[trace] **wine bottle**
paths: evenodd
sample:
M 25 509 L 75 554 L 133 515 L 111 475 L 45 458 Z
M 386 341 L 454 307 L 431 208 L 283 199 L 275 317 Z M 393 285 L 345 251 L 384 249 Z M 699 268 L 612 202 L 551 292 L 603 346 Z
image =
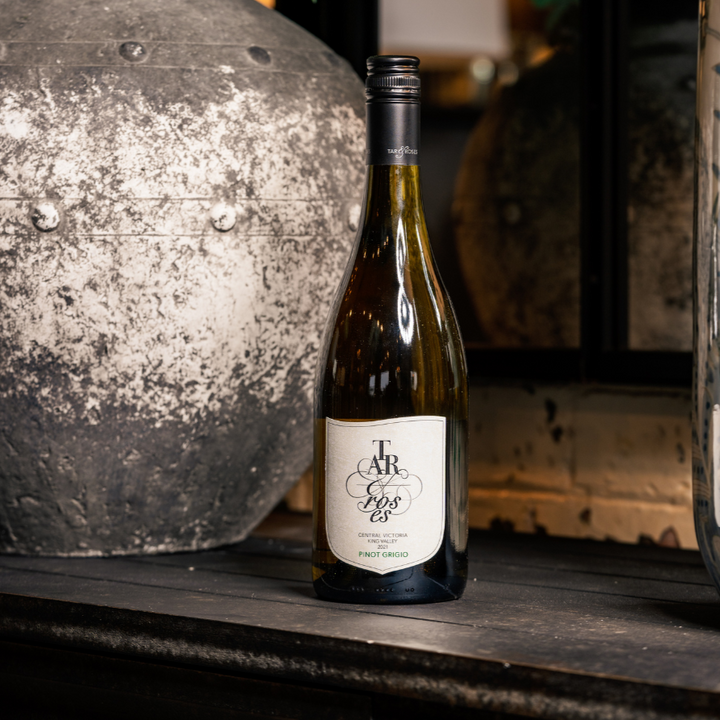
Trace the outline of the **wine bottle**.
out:
M 419 164 L 420 61 L 415 57 L 374 56 L 367 60 L 367 177 L 361 227 L 326 326 L 318 362 L 315 403 L 313 583 L 318 596 L 332 600 L 361 603 L 404 603 L 433 602 L 460 598 L 465 586 L 467 573 L 467 386 L 464 351 L 455 315 L 431 254 L 421 198 Z

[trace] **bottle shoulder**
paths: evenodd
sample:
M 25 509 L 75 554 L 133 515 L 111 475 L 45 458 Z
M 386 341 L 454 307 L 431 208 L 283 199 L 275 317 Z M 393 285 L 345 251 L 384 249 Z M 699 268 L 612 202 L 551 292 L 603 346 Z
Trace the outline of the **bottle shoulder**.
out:
M 464 350 L 452 309 L 448 304 L 442 313 L 438 311 L 439 303 L 419 303 L 417 294 L 413 297 L 403 294 L 398 286 L 394 296 L 377 295 L 362 305 L 352 301 L 352 293 L 341 303 L 338 314 L 328 329 L 324 353 L 319 364 L 318 391 L 318 416 L 374 418 L 378 417 L 420 414 L 465 416 L 466 412 L 467 386 Z

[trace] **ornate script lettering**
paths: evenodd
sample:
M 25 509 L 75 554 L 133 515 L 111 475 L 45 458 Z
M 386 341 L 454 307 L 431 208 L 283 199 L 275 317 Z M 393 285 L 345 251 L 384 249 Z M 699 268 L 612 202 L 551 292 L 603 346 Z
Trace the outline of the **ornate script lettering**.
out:
M 356 472 L 352 473 L 346 480 L 346 490 L 351 497 L 360 499 L 356 506 L 361 512 L 369 514 L 371 522 L 387 522 L 390 516 L 404 514 L 416 498 L 422 493 L 423 483 L 418 476 L 398 467 L 399 456 L 387 453 L 384 446 L 392 444 L 390 440 L 374 440 L 373 444 L 378 443 L 379 452 L 371 458 L 364 458 L 358 463 Z

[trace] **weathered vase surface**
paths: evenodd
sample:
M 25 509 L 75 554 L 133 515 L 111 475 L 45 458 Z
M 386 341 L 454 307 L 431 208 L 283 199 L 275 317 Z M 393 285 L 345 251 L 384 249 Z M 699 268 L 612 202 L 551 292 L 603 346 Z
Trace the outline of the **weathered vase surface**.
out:
M 303 30 L 252 0 L 127 0 L 103 4 L 89 0 L 8 0 L 0 16 L 0 362 L 0 549 L 6 552 L 65 555 L 148 553 L 206 548 L 242 539 L 274 506 L 308 465 L 312 456 L 311 397 L 317 347 L 327 308 L 341 275 L 355 231 L 362 187 L 364 127 L 363 86 L 349 66 Z

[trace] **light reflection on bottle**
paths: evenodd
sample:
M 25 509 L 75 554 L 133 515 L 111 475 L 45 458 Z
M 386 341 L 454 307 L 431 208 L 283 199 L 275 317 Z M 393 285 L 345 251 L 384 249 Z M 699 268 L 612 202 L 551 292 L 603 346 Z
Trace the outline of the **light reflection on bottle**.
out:
M 409 345 L 412 341 L 414 329 L 414 316 L 412 308 L 402 287 L 398 295 L 398 309 L 397 307 L 400 334 L 404 342 Z
M 414 331 L 414 315 L 412 307 L 408 299 L 405 288 L 407 268 L 407 260 L 408 248 L 404 222 L 400 221 L 397 225 L 396 232 L 396 270 L 399 287 L 397 301 L 397 314 L 400 334 L 406 345 L 410 344 L 412 340 Z

